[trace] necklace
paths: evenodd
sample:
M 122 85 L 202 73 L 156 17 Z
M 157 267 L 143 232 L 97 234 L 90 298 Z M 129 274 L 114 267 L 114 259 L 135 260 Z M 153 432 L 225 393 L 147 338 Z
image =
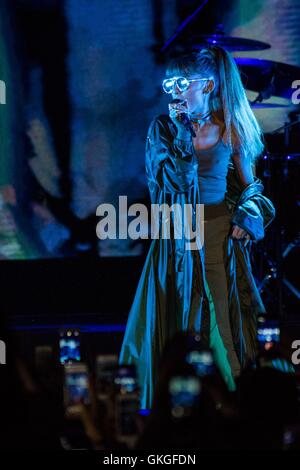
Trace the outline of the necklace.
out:
M 194 129 L 195 134 L 196 133 L 204 126 L 206 122 L 210 120 L 211 116 L 212 113 L 209 111 L 207 113 L 200 115 L 200 114 L 193 116 L 190 117 L 190 120 Z
M 205 122 L 211 118 L 211 111 L 208 111 L 208 112 L 201 115 L 202 114 L 194 115 L 196 116 L 191 116 L 190 121 L 195 123 L 199 123 L 200 124 Z

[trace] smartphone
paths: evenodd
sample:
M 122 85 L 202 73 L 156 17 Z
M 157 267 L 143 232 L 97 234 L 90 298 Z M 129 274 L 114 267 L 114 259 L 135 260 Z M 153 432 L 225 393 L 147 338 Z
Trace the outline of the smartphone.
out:
M 111 354 L 109 355 L 98 355 L 96 358 L 96 386 L 97 394 L 98 398 L 106 398 L 110 392 L 110 388 L 114 383 L 115 374 L 118 367 L 118 356 Z
M 138 395 L 134 393 L 124 395 L 118 394 L 116 398 L 116 436 L 118 441 L 126 443 L 129 448 L 133 448 L 135 444 L 138 437 L 138 431 L 137 422 L 139 406 L 139 402 Z
M 138 389 L 138 385 L 135 365 L 131 364 L 132 365 L 120 365 L 115 369 L 114 383 L 116 391 L 123 394 L 128 393 L 137 393 Z
M 210 350 L 192 350 L 187 354 L 186 359 L 187 363 L 192 365 L 194 369 L 197 376 L 202 377 L 214 374 L 216 370 L 213 354 Z
M 60 345 L 60 363 L 63 364 L 77 362 L 81 361 L 80 342 L 80 334 L 78 330 L 74 329 L 69 329 L 60 332 L 59 347 Z
M 266 350 L 271 349 L 273 345 L 280 342 L 280 330 L 279 321 L 276 319 L 268 318 L 261 316 L 259 318 L 258 316 L 257 338 L 258 343 L 260 347 Z
M 81 403 L 88 404 L 90 403 L 88 385 L 88 369 L 86 364 L 82 363 L 75 364 L 65 364 L 64 367 L 65 378 L 64 385 L 64 398 L 66 408 L 70 408 L 75 407 Z
M 171 413 L 174 418 L 183 418 L 192 414 L 195 408 L 199 403 L 199 399 L 201 395 L 201 382 L 199 377 L 195 376 L 174 376 L 169 383 L 169 392 L 171 404 Z

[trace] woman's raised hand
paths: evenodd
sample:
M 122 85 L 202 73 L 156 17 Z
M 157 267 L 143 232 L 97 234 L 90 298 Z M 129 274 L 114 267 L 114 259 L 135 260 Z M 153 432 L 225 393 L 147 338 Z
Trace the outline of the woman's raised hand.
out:
M 182 114 L 188 114 L 188 110 L 187 101 L 182 100 L 181 99 L 179 103 L 169 103 L 169 115 L 171 119 L 175 125 L 177 129 L 177 138 L 181 140 L 190 141 L 191 137 L 190 133 L 186 128 L 183 123 L 181 117 Z

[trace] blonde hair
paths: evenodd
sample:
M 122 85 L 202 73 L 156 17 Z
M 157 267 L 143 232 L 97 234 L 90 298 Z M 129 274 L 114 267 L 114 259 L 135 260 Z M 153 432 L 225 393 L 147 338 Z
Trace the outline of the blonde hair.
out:
M 211 92 L 209 104 L 212 115 L 213 121 L 224 123 L 225 127 L 225 135 L 226 141 L 232 153 L 240 153 L 241 157 L 250 158 L 253 163 L 258 156 L 262 153 L 264 147 L 262 131 L 250 106 L 242 83 L 239 71 L 235 62 L 230 53 L 218 46 L 210 46 L 195 53 L 188 54 L 172 60 L 167 69 L 166 75 L 171 76 L 183 74 L 188 75 L 198 73 L 200 77 L 213 77 L 215 84 L 214 90 Z

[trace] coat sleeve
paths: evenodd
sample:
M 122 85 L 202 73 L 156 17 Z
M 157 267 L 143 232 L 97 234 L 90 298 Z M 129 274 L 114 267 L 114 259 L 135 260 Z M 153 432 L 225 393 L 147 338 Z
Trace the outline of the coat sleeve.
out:
M 228 207 L 232 214 L 231 224 L 237 225 L 247 231 L 251 237 L 251 240 L 258 241 L 264 238 L 264 233 L 267 226 L 271 223 L 275 216 L 275 209 L 270 199 L 262 194 L 264 189 L 262 182 L 256 177 L 254 177 L 254 182 L 250 184 L 245 188 L 241 183 L 233 162 L 230 162 L 227 178 L 227 189 L 226 198 Z
M 156 117 L 151 123 L 148 131 L 146 145 L 146 172 L 148 183 L 155 184 L 169 193 L 180 193 L 188 191 L 192 185 L 197 172 L 197 163 L 194 154 L 194 149 L 192 141 L 187 142 L 176 139 L 168 130 L 166 125 L 160 117 Z
M 245 191 L 245 195 L 241 197 L 234 212 L 232 219 L 232 223 L 237 225 L 248 232 L 254 241 L 258 241 L 264 238 L 265 228 L 271 223 L 275 216 L 275 209 L 271 201 L 267 197 L 262 194 L 262 190 L 263 186 L 260 181 L 256 179 L 255 183 L 251 184 Z M 255 189 L 255 185 L 258 189 Z

